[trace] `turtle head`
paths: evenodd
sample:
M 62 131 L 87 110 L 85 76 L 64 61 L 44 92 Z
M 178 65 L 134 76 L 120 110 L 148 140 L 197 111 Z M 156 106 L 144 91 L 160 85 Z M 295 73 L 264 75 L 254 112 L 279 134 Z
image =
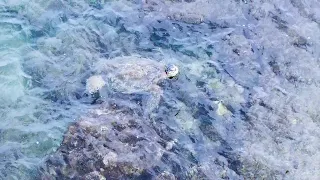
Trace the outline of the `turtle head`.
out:
M 165 67 L 165 72 L 168 78 L 171 79 L 177 76 L 179 72 L 179 69 L 176 65 L 172 64 L 167 64 Z

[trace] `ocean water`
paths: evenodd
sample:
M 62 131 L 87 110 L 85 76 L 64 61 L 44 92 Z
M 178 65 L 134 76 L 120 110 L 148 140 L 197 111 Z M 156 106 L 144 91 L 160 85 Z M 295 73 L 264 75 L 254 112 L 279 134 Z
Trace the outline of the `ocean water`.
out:
M 175 148 L 169 148 L 162 168 L 171 173 L 178 179 L 192 179 L 192 174 L 201 174 L 201 179 L 320 179 L 320 126 L 319 111 L 320 99 L 318 95 L 320 78 L 320 2 L 316 0 L 265 0 L 261 1 L 241 0 L 212 1 L 202 0 L 175 1 L 163 0 L 24 0 L 0 0 L 0 179 L 39 179 L 39 168 L 49 156 L 57 151 L 69 126 L 90 110 L 96 108 L 85 94 L 86 80 L 95 73 L 96 63 L 123 56 L 137 55 L 159 62 L 173 63 L 180 67 L 179 79 L 172 81 L 166 81 L 159 84 L 162 89 L 162 99 L 157 107 L 152 113 L 156 126 L 146 126 L 148 131 L 156 132 L 162 140 Z

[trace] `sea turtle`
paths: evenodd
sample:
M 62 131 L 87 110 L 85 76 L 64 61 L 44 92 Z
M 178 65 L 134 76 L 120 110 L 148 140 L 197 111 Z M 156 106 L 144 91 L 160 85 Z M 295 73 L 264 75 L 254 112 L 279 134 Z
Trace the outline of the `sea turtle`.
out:
M 177 76 L 179 71 L 178 67 L 173 64 L 167 64 L 150 59 L 137 56 L 127 56 L 123 57 L 117 57 L 112 59 L 106 60 L 102 60 L 98 61 L 94 69 L 96 74 L 92 76 L 87 80 L 87 90 L 90 94 L 94 94 L 94 97 L 97 97 L 96 92 L 99 91 L 101 96 L 108 96 L 106 91 L 111 92 L 119 92 L 127 94 L 140 93 L 149 95 L 149 97 L 146 101 L 146 112 L 151 109 L 155 107 L 159 102 L 162 91 L 158 84 L 159 81 L 167 78 L 171 79 Z M 103 87 L 107 87 L 104 90 Z
M 144 91 L 150 92 L 154 92 L 158 90 L 157 82 L 162 79 L 166 78 L 165 70 L 165 66 L 160 62 L 153 60 L 136 56 L 127 56 L 123 57 L 117 57 L 113 59 L 107 60 L 102 60 L 97 63 L 95 69 L 98 75 L 101 75 L 107 83 L 109 87 L 113 89 L 118 92 L 134 93 Z

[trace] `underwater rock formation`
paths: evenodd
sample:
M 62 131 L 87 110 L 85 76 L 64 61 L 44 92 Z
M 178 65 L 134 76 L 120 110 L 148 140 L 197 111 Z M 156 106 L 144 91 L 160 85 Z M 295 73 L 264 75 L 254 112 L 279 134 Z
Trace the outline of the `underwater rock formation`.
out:
M 128 101 L 121 101 L 118 99 L 117 101 L 101 104 L 99 108 L 93 109 L 88 115 L 83 117 L 77 122 L 70 126 L 58 151 L 47 159 L 42 179 L 68 179 L 72 178 L 77 179 L 87 179 L 105 177 L 108 179 L 149 179 L 156 172 L 152 169 L 161 164 L 161 159 L 166 150 L 160 142 L 160 139 L 156 132 L 148 127 L 149 120 L 142 117 L 136 112 L 141 112 L 141 107 L 133 103 L 128 106 Z

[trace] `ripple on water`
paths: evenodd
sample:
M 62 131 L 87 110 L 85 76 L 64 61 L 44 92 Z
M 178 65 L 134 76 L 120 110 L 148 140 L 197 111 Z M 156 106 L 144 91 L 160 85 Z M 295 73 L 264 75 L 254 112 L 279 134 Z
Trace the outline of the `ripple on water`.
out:
M 318 179 L 319 175 L 320 163 L 314 159 L 319 159 L 319 123 L 318 74 L 319 40 L 320 35 L 318 10 L 320 5 L 316 0 L 306 2 L 298 0 L 290 1 L 275 0 L 266 2 L 205 0 L 183 1 L 150 0 L 146 1 L 91 1 L 73 0 L 65 1 L 31 0 L 0 2 L 0 120 L 0 179 L 34 179 L 37 173 L 35 168 L 47 157 L 57 149 L 68 126 L 91 107 L 98 110 L 99 105 L 91 105 L 85 93 L 85 83 L 88 77 L 96 74 L 94 66 L 97 62 L 103 62 L 109 59 L 126 55 L 138 54 L 145 58 L 177 64 L 181 73 L 179 78 L 171 81 L 165 80 L 158 82 L 159 87 L 163 90 L 159 105 L 148 117 L 137 118 L 138 124 L 123 124 L 119 123 L 107 124 L 115 128 L 111 132 L 121 131 L 125 127 L 145 138 L 142 144 L 149 141 L 155 146 L 146 143 L 146 149 L 140 146 L 136 152 L 143 153 L 157 149 L 161 151 L 157 164 L 150 171 L 142 173 L 145 177 L 156 176 L 164 178 L 178 177 L 185 179 L 196 177 L 204 179 L 254 179 L 258 178 L 289 179 Z M 145 97 L 145 93 L 113 95 L 126 99 L 122 103 L 127 105 Z M 140 140 L 131 136 L 127 138 L 118 132 L 121 137 L 115 137 L 113 143 L 129 143 L 131 147 Z M 106 164 L 117 156 L 112 154 L 102 159 Z M 130 152 L 128 162 L 136 160 L 137 154 Z M 141 106 L 130 109 L 141 116 Z M 88 174 L 87 178 L 98 176 L 96 171 Z M 143 126 L 143 133 L 136 129 L 138 125 Z M 79 163 L 86 164 L 84 155 Z M 149 152 L 143 158 L 152 159 Z M 51 159 L 54 164 L 60 159 Z M 118 152 L 124 152 L 120 145 Z M 137 162 L 144 164 L 138 158 Z

